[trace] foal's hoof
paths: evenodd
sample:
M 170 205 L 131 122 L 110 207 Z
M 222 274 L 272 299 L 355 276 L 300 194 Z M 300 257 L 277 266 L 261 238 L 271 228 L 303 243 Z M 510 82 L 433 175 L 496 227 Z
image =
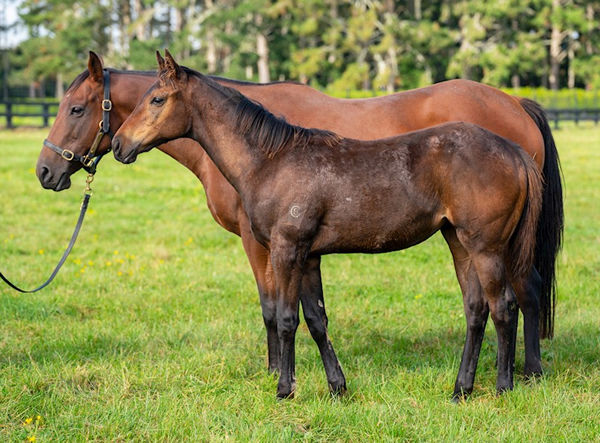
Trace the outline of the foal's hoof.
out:
M 499 396 L 505 393 L 513 390 L 513 386 L 511 383 L 510 385 L 502 386 L 497 387 L 497 396 Z
M 288 399 L 292 399 L 294 398 L 295 388 L 295 383 L 289 384 L 284 384 L 280 382 L 278 385 L 277 390 L 277 397 L 279 400 Z
M 347 391 L 346 383 L 345 380 L 339 383 L 329 383 L 329 387 L 331 396 L 334 397 L 340 397 L 344 395 Z
M 462 390 L 458 392 L 454 392 L 452 397 L 451 402 L 455 404 L 465 403 L 471 393 L 469 390 L 469 392 L 463 391 Z
M 540 364 L 539 366 L 531 367 L 527 367 L 527 365 L 524 369 L 524 378 L 529 381 L 532 381 L 543 376 L 543 371 Z
M 277 395 L 277 399 L 280 400 L 293 399 L 294 397 L 294 391 L 288 392 L 280 392 L 278 389 Z

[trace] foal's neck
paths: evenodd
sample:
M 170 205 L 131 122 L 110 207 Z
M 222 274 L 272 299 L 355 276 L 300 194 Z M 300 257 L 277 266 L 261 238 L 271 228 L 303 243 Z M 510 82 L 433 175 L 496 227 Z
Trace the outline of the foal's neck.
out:
M 237 102 L 231 99 L 238 92 L 223 86 L 204 76 L 189 76 L 190 85 L 186 99 L 190 105 L 189 110 L 192 114 L 192 138 L 198 141 L 221 172 L 238 192 L 246 177 L 254 173 L 263 163 L 265 158 L 258 149 L 253 149 L 237 127 Z

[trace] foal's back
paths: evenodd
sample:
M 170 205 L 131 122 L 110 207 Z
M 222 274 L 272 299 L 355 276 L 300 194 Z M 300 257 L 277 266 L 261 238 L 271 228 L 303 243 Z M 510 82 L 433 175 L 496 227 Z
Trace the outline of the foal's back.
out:
M 485 229 L 486 224 L 498 222 L 498 213 L 510 218 L 514 207 L 522 207 L 526 182 L 519 146 L 471 123 L 449 123 L 399 136 L 367 142 L 340 138 L 338 146 L 330 147 L 319 142 L 319 138 L 302 149 L 290 149 L 274 160 L 275 179 L 269 182 L 267 194 L 279 196 L 275 200 L 260 192 L 255 196 L 261 202 L 260 207 L 270 214 L 278 213 L 283 229 L 295 235 L 300 231 L 315 232 L 310 252 L 322 254 L 337 252 L 383 252 L 406 248 L 425 240 L 445 224 L 468 225 L 472 229 Z

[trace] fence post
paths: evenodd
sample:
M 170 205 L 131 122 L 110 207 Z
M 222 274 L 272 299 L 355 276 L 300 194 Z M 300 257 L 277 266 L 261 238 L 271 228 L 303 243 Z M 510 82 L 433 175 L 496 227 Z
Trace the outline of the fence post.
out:
M 6 102 L 6 126 L 8 129 L 12 129 L 13 128 L 12 119 L 12 103 L 8 102 Z
M 43 103 L 42 108 L 43 106 L 43 127 L 45 128 L 49 126 L 49 104 L 47 103 Z

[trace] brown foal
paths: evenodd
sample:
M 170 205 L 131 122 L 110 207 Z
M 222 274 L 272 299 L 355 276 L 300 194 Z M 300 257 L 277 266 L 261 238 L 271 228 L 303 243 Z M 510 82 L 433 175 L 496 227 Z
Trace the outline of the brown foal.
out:
M 467 338 L 453 396 L 458 397 L 471 393 L 487 314 L 490 310 L 498 335 L 498 393 L 512 388 L 518 302 L 512 287 L 522 294 L 533 263 L 538 218 L 542 204 L 542 178 L 537 166 L 516 144 L 473 124 L 451 123 L 394 137 L 366 142 L 343 138 L 331 132 L 290 125 L 239 93 L 189 69 L 178 66 L 167 51 L 166 61 L 159 56 L 159 77 L 115 135 L 112 145 L 116 159 L 129 164 L 142 152 L 181 136 L 197 140 L 239 195 L 255 238 L 270 252 L 277 297 L 276 319 L 280 350 L 278 398 L 292 397 L 295 389 L 295 334 L 298 323 L 298 308 L 305 281 L 322 254 L 356 252 L 377 253 L 407 248 L 425 240 L 440 229 L 451 249 L 459 282 L 466 302 Z M 345 380 L 338 364 L 331 368 L 324 360 L 329 384 L 333 392 L 345 391 Z

